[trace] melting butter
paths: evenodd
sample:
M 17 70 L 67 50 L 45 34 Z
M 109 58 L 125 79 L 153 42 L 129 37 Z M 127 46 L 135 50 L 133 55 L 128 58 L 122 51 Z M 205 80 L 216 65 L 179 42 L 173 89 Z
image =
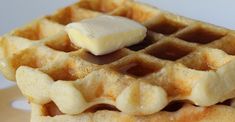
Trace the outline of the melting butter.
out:
M 65 29 L 69 36 L 72 43 L 79 47 L 80 47 L 84 48 L 92 53 L 92 54 L 97 55 L 102 55 L 110 53 L 127 46 L 133 45 L 138 43 L 144 39 L 146 35 L 147 29 L 142 25 L 132 20 L 123 17 L 113 16 L 103 15 L 94 18 L 82 20 L 83 21 L 68 24 Z

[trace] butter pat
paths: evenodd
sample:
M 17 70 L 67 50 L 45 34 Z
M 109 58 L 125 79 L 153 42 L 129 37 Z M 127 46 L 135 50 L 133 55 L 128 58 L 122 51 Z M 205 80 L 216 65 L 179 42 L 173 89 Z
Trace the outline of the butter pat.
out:
M 103 15 L 95 18 L 87 19 L 83 20 L 79 22 L 73 23 L 68 24 L 65 29 L 69 36 L 72 43 L 79 47 L 85 48 L 85 49 L 89 51 L 95 55 L 102 55 L 110 53 L 127 46 L 133 45 L 138 43 L 144 39 L 146 35 L 147 29 L 142 25 L 132 20 L 126 19 L 128 18 L 113 16 Z

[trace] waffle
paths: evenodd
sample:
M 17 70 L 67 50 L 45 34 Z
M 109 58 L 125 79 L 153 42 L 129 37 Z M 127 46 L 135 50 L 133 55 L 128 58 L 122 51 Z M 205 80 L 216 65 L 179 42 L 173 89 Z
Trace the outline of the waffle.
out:
M 81 0 L 81 1 L 62 9 L 51 15 L 40 18 L 29 24 L 4 35 L 0 39 L 0 69 L 6 78 L 13 81 L 17 80 L 17 83 L 23 94 L 27 97 L 31 104 L 32 108 L 31 121 L 35 122 L 48 121 L 115 121 L 175 121 L 179 122 L 190 121 L 234 121 L 235 109 L 234 110 L 235 84 L 233 74 L 235 66 L 235 60 L 233 54 L 235 54 L 235 35 L 234 31 L 206 23 L 179 16 L 138 2 L 126 0 Z M 147 37 L 141 43 L 121 49 L 113 53 L 101 56 L 95 56 L 83 49 L 73 45 L 64 30 L 64 26 L 69 23 L 98 16 L 104 14 L 116 16 L 122 16 L 133 20 L 145 25 L 148 29 Z

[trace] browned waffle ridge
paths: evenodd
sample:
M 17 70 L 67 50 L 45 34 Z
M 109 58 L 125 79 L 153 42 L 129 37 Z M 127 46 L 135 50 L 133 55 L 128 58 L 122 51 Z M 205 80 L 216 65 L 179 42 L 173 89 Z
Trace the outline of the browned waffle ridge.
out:
M 169 13 L 147 5 L 129 0 L 82 0 L 79 2 L 59 10 L 54 14 L 40 18 L 29 24 L 4 35 L 0 39 L 0 69 L 6 78 L 16 81 L 15 73 L 17 69 L 22 66 L 26 66 L 37 70 L 51 77 L 55 81 L 61 80 L 73 82 L 78 79 L 86 79 L 90 75 L 97 77 L 101 73 L 110 77 L 117 77 L 121 79 L 114 81 L 107 81 L 113 78 L 108 78 L 101 82 L 102 85 L 107 84 L 109 85 L 103 88 L 101 93 L 98 88 L 96 97 L 105 96 L 115 99 L 121 91 L 120 91 L 134 82 L 143 82 L 161 87 L 166 91 L 169 102 L 167 106 L 162 111 L 149 115 L 136 116 L 127 114 L 119 110 L 113 105 L 101 104 L 91 107 L 79 115 L 67 115 L 60 112 L 55 104 L 51 100 L 45 104 L 39 104 L 30 99 L 32 103 L 32 116 L 31 121 L 80 121 L 84 120 L 91 121 L 162 121 L 176 121 L 180 122 L 189 121 L 235 121 L 235 110 L 233 100 L 235 93 L 229 96 L 230 104 L 218 104 L 207 107 L 198 107 L 190 101 L 183 99 L 186 95 L 190 94 L 191 90 L 187 84 L 191 82 L 185 74 L 185 80 L 177 77 L 175 71 L 178 67 L 197 71 L 215 71 L 221 67 L 234 60 L 235 48 L 235 35 L 234 31 L 206 23 L 190 19 Z M 106 14 L 117 16 L 122 16 L 136 21 L 144 25 L 148 28 L 148 33 L 144 41 L 139 44 L 124 48 L 110 54 L 102 56 L 95 56 L 85 50 L 73 45 L 64 31 L 64 26 L 69 23 L 101 15 Z M 160 75 L 164 68 L 168 73 Z M 114 86 L 120 84 L 122 88 Z M 87 99 L 94 99 L 88 97 L 84 97 Z M 90 80 L 96 80 L 95 78 Z

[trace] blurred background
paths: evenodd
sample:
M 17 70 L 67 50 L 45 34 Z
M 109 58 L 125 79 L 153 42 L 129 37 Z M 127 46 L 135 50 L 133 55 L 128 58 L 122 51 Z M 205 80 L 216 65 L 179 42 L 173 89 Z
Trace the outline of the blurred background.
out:
M 185 16 L 191 18 L 207 22 L 235 30 L 235 6 L 234 8 L 235 0 L 137 0 L 139 1 L 150 4 L 157 7 L 171 12 L 177 14 Z M 78 1 L 79 0 L 1 0 L 0 9 L 0 35 L 4 34 L 17 27 L 19 27 L 39 17 L 44 15 L 49 14 L 60 8 Z M 23 100 L 19 99 L 12 103 L 12 106 L 21 109 L 29 109 L 29 107 L 26 100 L 22 99 Z M 4 89 L 15 84 L 6 80 L 0 75 L 0 93 L 2 88 Z

